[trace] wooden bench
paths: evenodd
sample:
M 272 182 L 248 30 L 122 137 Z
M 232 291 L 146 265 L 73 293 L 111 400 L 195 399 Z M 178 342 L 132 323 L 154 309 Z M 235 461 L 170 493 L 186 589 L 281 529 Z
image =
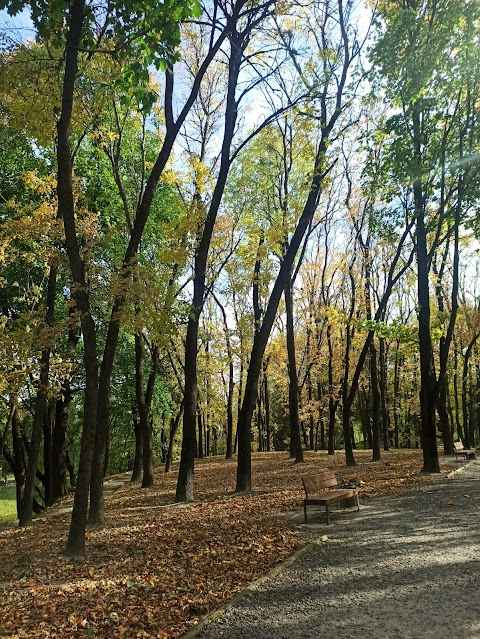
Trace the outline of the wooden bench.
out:
M 475 449 L 465 449 L 461 441 L 455 441 L 454 444 L 454 451 L 456 459 L 460 456 L 464 457 L 466 460 L 471 459 L 476 459 Z
M 330 516 L 329 505 L 336 503 L 339 508 L 340 502 L 350 498 L 354 498 L 357 506 L 357 510 L 360 510 L 358 491 L 356 488 L 343 488 L 332 490 L 326 490 L 338 485 L 337 479 L 334 471 L 323 471 L 313 475 L 301 478 L 305 492 L 304 508 L 305 522 L 307 524 L 307 505 L 324 505 L 326 508 L 327 524 L 330 524 Z

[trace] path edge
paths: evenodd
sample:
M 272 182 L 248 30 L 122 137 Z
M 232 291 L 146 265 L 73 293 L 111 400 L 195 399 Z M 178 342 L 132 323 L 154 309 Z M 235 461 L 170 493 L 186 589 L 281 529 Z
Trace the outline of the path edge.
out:
M 243 589 L 234 595 L 232 598 L 210 613 L 200 618 L 199 622 L 185 633 L 178 638 L 180 639 L 195 639 L 203 629 L 213 622 L 218 620 L 223 614 L 243 600 L 249 597 L 252 597 L 258 588 L 275 577 L 311 550 L 329 540 L 328 535 L 322 535 L 298 549 L 291 555 L 274 567 L 264 575 L 250 583 Z
M 202 631 L 211 623 L 218 620 L 223 614 L 246 598 L 252 597 L 259 587 L 281 573 L 300 558 L 316 547 L 325 543 L 329 540 L 328 535 L 322 535 L 301 547 L 287 558 L 274 567 L 264 575 L 250 583 L 243 589 L 237 593 L 229 600 L 213 611 L 200 618 L 197 624 L 179 637 L 179 639 L 196 639 Z M 464 471 L 469 464 L 464 463 L 446 474 L 446 478 L 450 479 Z

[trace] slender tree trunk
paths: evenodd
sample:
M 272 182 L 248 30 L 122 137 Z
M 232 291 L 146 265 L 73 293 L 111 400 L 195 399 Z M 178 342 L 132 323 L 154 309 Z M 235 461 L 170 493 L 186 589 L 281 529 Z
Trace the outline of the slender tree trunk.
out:
M 394 371 L 394 391 L 393 404 L 394 426 L 394 441 L 395 449 L 399 449 L 399 413 L 401 405 L 400 390 L 400 375 L 399 346 L 399 341 L 397 341 L 395 356 Z
M 476 414 L 475 405 L 475 387 L 472 367 L 470 367 L 469 384 L 469 427 L 471 447 L 475 447 L 475 418 Z
M 204 417 L 205 433 L 205 455 L 208 457 L 211 453 L 211 442 L 212 436 L 210 418 L 210 412 L 208 406 L 208 387 L 207 390 L 207 405 Z
M 170 425 L 169 442 L 166 458 L 165 465 L 165 473 L 170 472 L 172 464 L 173 454 L 173 449 L 175 436 L 178 429 L 183 412 L 184 400 L 182 400 L 179 410 L 174 420 L 172 416 Z
M 463 435 L 462 422 L 460 418 L 460 414 L 459 397 L 460 395 L 458 387 L 458 351 L 456 347 L 454 350 L 454 368 L 453 385 L 454 391 L 455 413 L 455 423 L 457 435 L 458 438 L 463 441 Z
M 323 411 L 321 406 L 322 392 L 322 388 L 321 383 L 319 379 L 317 379 L 317 385 L 316 383 L 317 393 L 317 400 L 319 404 L 318 415 L 318 420 L 320 427 L 320 449 L 323 450 L 327 449 L 326 443 L 326 439 L 325 426 L 323 416 Z M 315 441 L 315 450 L 317 450 L 317 444 L 318 436 Z M 317 436 L 318 434 L 318 427 L 317 429 Z
M 346 326 L 346 339 L 344 360 L 343 365 L 342 402 L 342 427 L 344 443 L 346 464 L 348 466 L 355 466 L 356 462 L 354 457 L 351 433 L 351 408 L 353 403 L 354 393 L 352 388 L 349 389 L 350 356 L 352 337 L 352 328 L 349 321 Z M 353 261 L 349 265 L 349 274 L 351 285 L 351 306 L 349 314 L 350 321 L 353 317 L 355 302 L 355 282 L 353 276 Z
M 52 443 L 52 497 L 53 501 L 60 499 L 67 493 L 67 467 L 66 463 L 67 439 L 68 414 L 72 396 L 69 382 L 62 386 L 62 397 L 56 400 L 54 425 Z
M 47 407 L 44 413 L 43 427 L 44 455 L 43 453 L 44 470 L 45 507 L 50 507 L 53 502 L 53 456 L 52 452 L 54 419 L 55 415 L 54 410 L 54 401 L 52 400 L 47 405 Z
M 227 422 L 226 445 L 226 459 L 230 459 L 233 454 L 233 407 L 234 385 L 234 370 L 233 351 L 230 338 L 230 333 L 228 325 L 226 312 L 224 307 L 215 294 L 214 298 L 221 311 L 223 320 L 224 331 L 227 349 L 227 354 L 229 366 L 228 391 L 227 394 Z
M 69 140 L 69 134 L 73 102 L 74 89 L 78 66 L 78 54 L 84 20 L 85 0 L 74 0 L 70 13 L 70 22 L 67 35 L 65 67 L 63 82 L 61 114 L 57 128 L 57 158 L 58 174 L 57 185 L 58 207 L 64 222 L 67 252 L 73 281 L 73 294 L 80 317 L 84 344 L 84 361 L 86 380 L 84 395 L 84 418 L 81 443 L 80 460 L 71 522 L 66 550 L 69 556 L 82 557 L 85 552 L 85 535 L 87 516 L 88 500 L 97 414 L 98 376 L 96 346 L 96 331 L 90 308 L 84 265 L 77 240 L 73 186 L 73 171 Z
M 367 405 L 366 392 L 362 383 L 358 388 L 357 394 L 359 411 L 360 416 L 362 425 L 362 432 L 364 448 L 366 450 L 368 447 L 370 437 L 368 432 L 370 428 L 369 423 L 368 410 Z
M 200 406 L 197 405 L 197 416 L 198 438 L 198 458 L 203 459 L 205 454 L 204 441 L 204 423 L 202 417 L 202 412 Z
M 476 333 L 472 338 L 465 352 L 464 357 L 462 380 L 462 399 L 463 421 L 463 434 L 464 438 L 463 440 L 465 448 L 469 448 L 474 444 L 474 440 L 472 438 L 472 429 L 470 428 L 469 417 L 468 387 L 469 379 L 469 362 L 472 351 L 476 343 L 480 336 L 480 333 Z
M 49 382 L 50 358 L 50 347 L 43 349 L 40 359 L 38 388 L 36 396 L 30 448 L 28 458 L 21 514 L 19 518 L 19 526 L 27 526 L 32 522 L 35 484 L 45 416 L 47 409 L 47 393 Z M 47 325 L 53 325 L 55 303 L 57 268 L 55 264 L 50 267 L 47 289 L 47 295 L 45 319 Z M 48 456 L 51 451 L 51 439 L 46 443 L 47 449 L 47 460 L 52 461 Z M 48 494 L 49 500 L 52 494 Z
M 296 463 L 303 463 L 304 460 L 300 430 L 298 396 L 299 391 L 298 384 L 298 377 L 296 365 L 295 340 L 294 330 L 293 307 L 293 296 L 291 276 L 289 276 L 284 289 L 286 316 L 286 330 L 288 361 L 289 389 L 289 416 L 291 441 L 293 446 L 293 456 Z
M 144 387 L 144 361 L 142 335 L 136 333 L 135 340 L 136 402 L 142 436 L 142 441 L 143 445 L 142 454 L 142 488 L 146 488 L 154 485 L 153 466 L 153 432 L 149 417 L 149 414 L 154 388 L 158 364 L 158 353 L 156 348 L 153 349 L 152 356 L 152 367 L 145 392 Z
M 16 491 L 17 514 L 20 519 L 24 502 L 24 491 L 26 479 L 26 465 L 24 451 L 24 447 L 22 435 L 22 426 L 19 413 L 17 408 L 15 408 L 12 417 L 11 428 L 12 426 L 12 442 L 13 456 L 10 462 L 10 466 L 14 474 Z
M 314 431 L 315 427 L 314 420 L 314 416 L 312 408 L 313 398 L 313 390 L 312 385 L 311 374 L 309 370 L 307 377 L 307 393 L 309 405 L 309 435 L 308 440 L 309 450 L 313 451 L 315 447 L 314 436 Z
M 436 435 L 435 412 L 435 391 L 436 381 L 431 334 L 430 309 L 429 274 L 429 262 L 427 246 L 427 234 L 425 224 L 425 202 L 421 177 L 422 163 L 421 140 L 421 121 L 419 113 L 415 106 L 413 116 L 415 155 L 417 163 L 417 176 L 413 184 L 416 224 L 416 248 L 418 275 L 417 282 L 418 304 L 418 321 L 420 361 L 420 402 L 421 424 L 421 440 L 423 452 L 423 465 L 422 472 L 431 473 L 440 473 Z
M 383 429 L 383 446 L 385 451 L 390 450 L 390 423 L 388 405 L 388 395 L 387 372 L 386 357 L 385 338 L 381 337 L 379 339 L 379 362 L 380 372 L 379 379 L 381 402 L 382 425 Z
M 192 307 L 188 323 L 185 345 L 185 403 L 184 408 L 182 452 L 176 492 L 176 502 L 193 500 L 193 479 L 196 444 L 195 424 L 197 405 L 197 370 L 198 324 L 204 303 L 207 259 L 216 219 L 225 188 L 230 167 L 230 153 L 237 117 L 237 104 L 235 96 L 243 51 L 247 43 L 245 35 L 235 31 L 230 34 L 230 50 L 224 131 L 219 172 L 210 204 L 199 240 L 198 247 L 195 255 L 194 274 L 194 289 Z
M 139 419 L 134 419 L 133 424 L 135 440 L 135 451 L 133 467 L 132 471 L 131 482 L 135 482 L 140 481 L 142 477 L 143 455 L 143 434 L 141 426 Z
M 50 353 L 48 348 L 42 354 L 40 361 L 40 373 L 39 386 L 36 397 L 34 417 L 31 440 L 29 450 L 24 489 L 23 490 L 23 500 L 21 512 L 19 519 L 19 526 L 26 526 L 31 523 L 33 515 L 33 504 L 38 460 L 42 438 L 43 424 L 44 415 L 46 408 L 46 391 L 48 383 L 49 363 Z
M 250 358 L 244 395 L 237 428 L 238 438 L 238 458 L 236 492 L 251 492 L 251 464 L 250 431 L 258 384 L 263 356 L 274 321 L 281 296 L 291 272 L 293 263 L 301 242 L 314 215 L 318 198 L 322 184 L 322 169 L 326 148 L 327 138 L 322 138 L 316 157 L 311 188 L 303 211 L 284 257 L 268 303 L 260 329 L 255 336 Z
M 267 364 L 268 363 L 264 362 L 263 367 L 264 392 L 265 410 L 265 417 L 266 439 L 266 450 L 269 451 L 271 450 L 271 437 L 270 414 L 270 398 L 268 381 L 267 370 Z
M 373 444 L 372 457 L 373 461 L 379 461 L 381 458 L 380 443 L 380 421 L 381 399 L 378 381 L 377 358 L 377 352 L 373 338 L 370 345 L 370 371 L 372 395 L 372 422 Z
M 229 459 L 233 456 L 233 407 L 234 385 L 234 367 L 233 356 L 230 352 L 229 359 L 229 379 L 228 386 L 227 409 L 227 430 L 226 453 L 226 458 Z
M 327 324 L 327 342 L 329 355 L 328 360 L 328 377 L 329 399 L 329 416 L 328 439 L 328 455 L 334 455 L 335 449 L 335 436 L 336 414 L 338 403 L 334 397 L 334 386 L 333 367 L 334 353 L 331 332 L 331 325 Z
M 258 451 L 262 453 L 264 449 L 263 444 L 263 421 L 262 408 L 261 395 L 260 392 L 257 401 L 257 418 L 258 440 Z

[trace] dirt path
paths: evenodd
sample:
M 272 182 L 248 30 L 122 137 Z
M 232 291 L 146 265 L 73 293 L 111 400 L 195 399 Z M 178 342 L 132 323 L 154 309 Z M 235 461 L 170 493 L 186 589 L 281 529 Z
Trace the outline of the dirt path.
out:
M 430 485 L 409 491 L 401 496 L 380 499 L 359 513 L 338 516 L 330 526 L 323 525 L 321 516 L 312 519 L 311 533 L 316 539 L 328 534 L 328 539 L 313 545 L 293 563 L 267 581 L 245 593 L 220 617 L 194 634 L 204 639 L 272 639 L 361 639 L 480 639 L 480 460 L 466 464 L 465 469 Z

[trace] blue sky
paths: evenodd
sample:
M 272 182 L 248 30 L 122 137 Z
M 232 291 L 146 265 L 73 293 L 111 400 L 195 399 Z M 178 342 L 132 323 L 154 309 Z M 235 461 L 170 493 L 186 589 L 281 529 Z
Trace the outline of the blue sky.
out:
M 29 16 L 30 14 L 28 10 L 25 10 L 21 13 L 13 17 L 8 15 L 7 10 L 0 10 L 0 34 L 4 35 L 15 42 L 24 41 L 34 36 L 33 25 Z

